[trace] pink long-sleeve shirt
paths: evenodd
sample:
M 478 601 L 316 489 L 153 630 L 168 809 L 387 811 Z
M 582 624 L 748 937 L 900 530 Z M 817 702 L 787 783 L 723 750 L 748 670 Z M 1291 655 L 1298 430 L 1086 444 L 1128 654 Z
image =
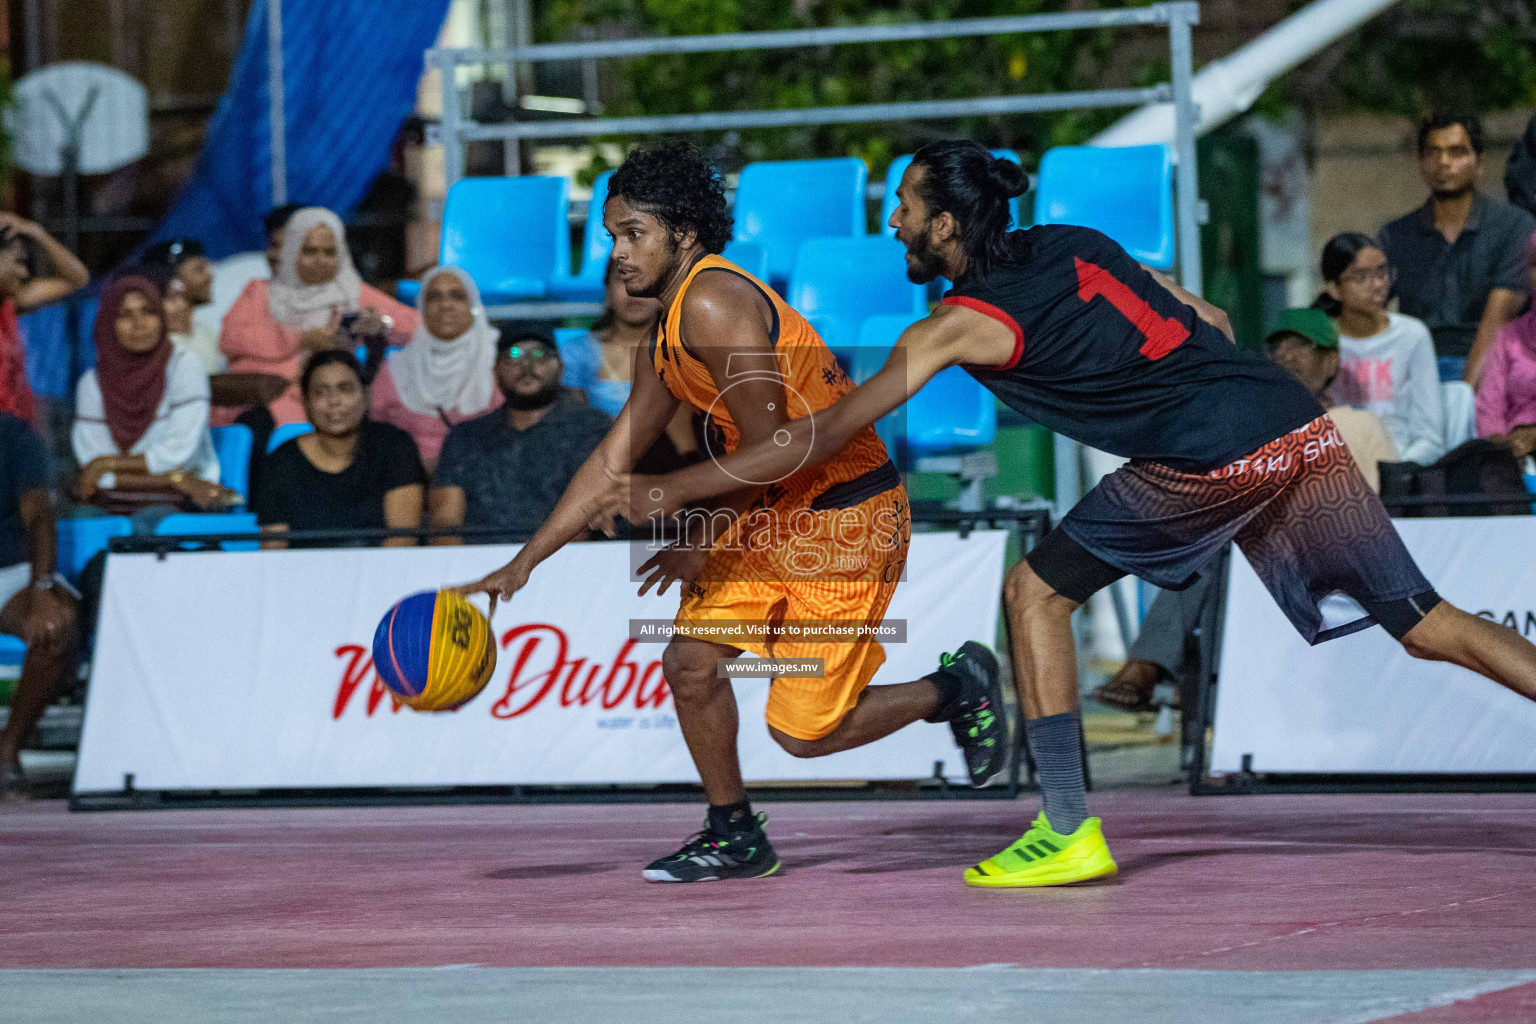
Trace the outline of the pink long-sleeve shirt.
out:
M 271 313 L 268 294 L 269 280 L 260 279 L 249 282 L 224 318 L 220 338 L 220 349 L 228 359 L 227 373 L 261 373 L 281 376 L 292 382 L 289 389 L 268 405 L 277 425 L 306 421 L 297 383 L 307 354 L 300 344 L 300 332 L 280 323 Z M 419 324 L 419 313 L 365 283 L 358 298 L 360 308 L 371 307 L 393 319 L 392 338 L 410 338 Z M 221 409 L 216 419 L 233 421 L 234 411 Z
M 1483 363 L 1484 375 L 1476 397 L 1476 426 L 1479 437 L 1507 434 L 1514 427 L 1536 423 L 1536 307 L 1500 330 Z
M 503 404 L 504 398 L 499 389 L 493 389 L 491 402 L 486 408 L 466 414 L 457 409 L 446 410 L 441 414 L 422 414 L 407 407 L 399 396 L 390 364 L 387 360 L 377 374 L 370 389 L 371 418 L 397 426 L 411 435 L 416 442 L 422 459 L 430 467 L 434 466 L 451 426 L 494 410 Z

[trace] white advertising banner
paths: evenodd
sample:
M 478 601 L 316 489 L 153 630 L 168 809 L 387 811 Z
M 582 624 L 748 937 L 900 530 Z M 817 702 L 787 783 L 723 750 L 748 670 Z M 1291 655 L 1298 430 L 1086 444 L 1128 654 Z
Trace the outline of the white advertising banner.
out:
M 1240 771 L 1244 755 L 1251 755 L 1254 773 L 1511 773 L 1536 772 L 1536 704 L 1472 672 L 1446 664 L 1415 661 L 1381 628 L 1372 628 L 1311 648 L 1296 634 L 1241 554 L 1234 551 L 1222 642 L 1211 769 L 1215 774 Z M 1536 518 L 1401 519 L 1395 524 L 1418 564 L 1442 598 L 1536 640 Z
M 697 781 L 661 671 L 662 644 L 630 641 L 630 619 L 671 619 L 678 594 L 638 596 L 630 580 L 628 543 L 571 544 L 535 571 L 528 587 L 498 609 L 492 626 L 500 645 L 497 669 L 485 691 L 459 711 L 427 715 L 395 706 L 372 669 L 371 644 L 376 624 L 394 602 L 407 594 L 477 578 L 511 558 L 516 546 L 306 550 L 113 555 L 109 560 L 75 785 L 76 793 L 121 791 L 129 774 L 145 790 L 691 782 Z M 999 608 L 1007 531 L 981 529 L 968 534 L 915 534 L 906 573 L 886 617 L 907 622 L 906 643 L 885 643 L 887 658 L 874 683 L 914 680 L 936 668 L 938 655 L 972 638 L 992 644 Z M 865 747 L 817 759 L 793 759 L 772 741 L 764 723 L 768 679 L 737 680 L 741 764 L 748 780 L 927 778 L 942 759 L 947 776 L 963 777 L 963 763 L 946 726 L 918 723 Z

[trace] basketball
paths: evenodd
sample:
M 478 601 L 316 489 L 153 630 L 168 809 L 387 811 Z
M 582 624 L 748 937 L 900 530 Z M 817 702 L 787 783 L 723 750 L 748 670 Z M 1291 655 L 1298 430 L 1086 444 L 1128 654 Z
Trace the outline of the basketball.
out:
M 399 601 L 384 616 L 376 630 L 373 642 L 374 665 L 382 682 L 400 702 L 418 711 L 442 711 L 455 709 L 473 699 L 486 685 L 496 665 L 496 651 L 488 619 L 461 594 L 445 591 L 416 593 Z

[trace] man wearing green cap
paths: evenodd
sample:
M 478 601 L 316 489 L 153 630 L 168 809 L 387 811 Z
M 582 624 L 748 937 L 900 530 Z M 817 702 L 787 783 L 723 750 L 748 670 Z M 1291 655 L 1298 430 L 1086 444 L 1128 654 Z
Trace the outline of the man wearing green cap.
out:
M 1379 463 L 1400 461 L 1400 455 L 1382 421 L 1370 411 L 1333 404 L 1327 391 L 1340 370 L 1339 335 L 1334 321 L 1319 309 L 1293 308 L 1284 311 L 1265 341 L 1271 360 L 1291 373 L 1322 402 L 1373 491 L 1379 491 Z

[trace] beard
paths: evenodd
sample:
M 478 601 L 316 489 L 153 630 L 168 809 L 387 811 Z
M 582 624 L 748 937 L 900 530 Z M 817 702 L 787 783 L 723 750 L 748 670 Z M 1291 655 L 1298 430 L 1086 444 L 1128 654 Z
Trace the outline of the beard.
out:
M 561 380 L 557 377 L 537 391 L 525 394 L 512 390 L 504 390 L 503 394 L 507 404 L 516 411 L 535 411 L 546 408 L 556 400 L 563 389 Z
M 671 279 L 678 266 L 678 248 L 676 240 L 669 230 L 666 240 L 666 258 L 662 267 L 652 280 L 637 287 L 632 287 L 633 279 L 624 282 L 625 291 L 633 298 L 659 298 L 665 288 L 666 283 Z
M 914 284 L 926 284 L 943 275 L 947 268 L 943 260 L 932 246 L 931 225 L 924 227 L 923 233 L 906 242 L 907 255 L 917 262 L 915 267 L 909 262 L 906 272 L 908 279 Z

